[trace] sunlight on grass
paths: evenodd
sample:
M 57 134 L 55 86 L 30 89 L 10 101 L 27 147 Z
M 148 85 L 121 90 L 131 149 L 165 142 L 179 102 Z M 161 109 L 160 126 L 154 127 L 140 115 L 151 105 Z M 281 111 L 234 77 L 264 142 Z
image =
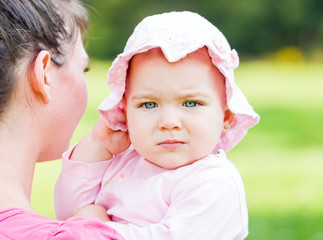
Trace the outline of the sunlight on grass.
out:
M 256 107 L 272 106 L 279 107 L 284 106 L 291 107 L 312 108 L 319 105 L 322 106 L 323 100 L 323 96 L 322 92 L 323 86 L 322 63 L 318 62 L 319 63 L 295 63 L 293 64 L 287 63 L 267 62 L 261 61 L 243 63 L 236 71 L 237 84 L 247 96 L 252 105 Z
M 323 69 L 321 63 L 302 63 L 292 64 L 263 61 L 243 62 L 236 72 L 237 83 L 261 117 L 259 125 L 251 129 L 243 141 L 227 154 L 239 170 L 245 183 L 250 219 L 250 233 L 248 240 L 258 239 L 265 240 L 270 239 L 293 240 L 316 240 L 323 239 L 322 223 L 323 219 L 323 193 L 322 189 L 323 183 L 322 171 L 323 167 L 323 129 L 320 125 L 323 121 L 323 90 Z M 89 131 L 99 116 L 96 109 L 99 103 L 107 96 L 109 91 L 106 82 L 106 72 L 111 63 L 95 61 L 91 64 L 91 70 L 88 74 L 89 92 L 89 101 L 88 108 L 72 139 L 71 144 L 76 143 Z M 32 203 L 37 212 L 54 219 L 53 200 L 53 192 L 54 184 L 60 170 L 60 160 L 51 162 L 37 164 L 32 196 Z
M 247 201 L 250 211 L 259 214 L 290 214 L 294 212 L 301 212 L 313 215 L 317 214 L 318 212 L 323 213 L 323 207 L 322 203 L 323 195 L 322 191 L 318 191 L 318 186 L 323 186 L 323 180 L 321 172 L 323 168 L 323 162 L 321 156 L 322 151 L 319 147 L 302 150 L 283 151 L 277 148 L 273 148 L 264 153 L 263 149 L 253 150 L 250 156 L 250 151 L 244 150 L 238 151 L 230 155 L 239 169 L 243 178 L 247 194 Z

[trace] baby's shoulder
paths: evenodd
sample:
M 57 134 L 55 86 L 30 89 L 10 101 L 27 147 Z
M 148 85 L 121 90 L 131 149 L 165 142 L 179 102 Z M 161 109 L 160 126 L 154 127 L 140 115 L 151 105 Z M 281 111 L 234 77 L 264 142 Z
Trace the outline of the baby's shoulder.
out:
M 196 172 L 203 171 L 218 171 L 236 169 L 232 162 L 229 160 L 224 152 L 214 152 L 216 153 L 212 153 L 205 157 L 192 163 L 192 164 L 185 166 L 186 167 L 188 171 Z
M 239 172 L 232 162 L 229 160 L 224 152 L 216 152 L 218 153 L 213 153 L 202 159 L 197 161 L 192 164 L 185 167 L 180 170 L 187 173 L 187 179 L 194 179 L 200 184 L 205 184 L 216 185 L 225 183 L 234 186 L 239 186 L 239 188 L 243 186 L 242 180 Z

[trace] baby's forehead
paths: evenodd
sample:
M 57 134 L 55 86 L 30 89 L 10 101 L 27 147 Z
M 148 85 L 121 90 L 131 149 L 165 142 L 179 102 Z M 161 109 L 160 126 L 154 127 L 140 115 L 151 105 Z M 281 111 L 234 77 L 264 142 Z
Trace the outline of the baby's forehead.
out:
M 208 54 L 207 48 L 204 47 L 187 55 L 183 58 L 176 62 L 169 62 L 160 48 L 152 49 L 146 52 L 135 55 L 130 62 L 130 64 L 127 75 L 126 86 L 126 91 L 129 89 L 130 85 L 140 82 L 144 82 L 150 85 L 155 81 L 162 82 L 167 88 L 174 84 L 174 81 L 181 81 L 183 87 L 194 88 L 198 88 L 202 84 L 207 84 L 211 89 L 215 88 L 224 92 L 224 84 L 225 80 L 222 74 L 212 62 Z M 206 82 L 201 79 L 210 79 Z

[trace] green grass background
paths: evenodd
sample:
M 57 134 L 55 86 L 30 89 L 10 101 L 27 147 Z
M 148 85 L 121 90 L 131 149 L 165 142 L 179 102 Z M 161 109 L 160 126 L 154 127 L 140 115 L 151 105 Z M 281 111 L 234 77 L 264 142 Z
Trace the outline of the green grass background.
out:
M 244 140 L 227 154 L 241 172 L 246 189 L 250 223 L 248 240 L 281 240 L 318 240 L 323 239 L 323 136 L 323 70 L 322 63 L 316 62 L 299 62 L 291 63 L 260 60 L 241 63 L 235 74 L 237 83 L 261 117 L 260 124 L 250 130 Z M 91 70 L 87 75 L 89 88 L 89 101 L 88 108 L 73 137 L 71 144 L 75 143 L 88 132 L 99 117 L 96 110 L 97 106 L 107 95 L 109 91 L 106 82 L 106 74 L 111 62 L 92 61 Z M 53 189 L 60 170 L 60 160 L 43 163 L 37 163 L 32 195 L 32 204 L 37 212 L 51 218 L 55 218 L 53 206 Z

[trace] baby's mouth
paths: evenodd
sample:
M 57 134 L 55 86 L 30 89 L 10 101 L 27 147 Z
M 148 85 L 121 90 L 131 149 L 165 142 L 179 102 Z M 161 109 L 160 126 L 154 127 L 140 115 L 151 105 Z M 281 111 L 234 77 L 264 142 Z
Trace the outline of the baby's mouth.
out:
M 185 144 L 185 142 L 178 140 L 166 140 L 157 144 L 159 145 L 157 146 L 160 146 L 165 149 L 175 149 L 180 147 Z

